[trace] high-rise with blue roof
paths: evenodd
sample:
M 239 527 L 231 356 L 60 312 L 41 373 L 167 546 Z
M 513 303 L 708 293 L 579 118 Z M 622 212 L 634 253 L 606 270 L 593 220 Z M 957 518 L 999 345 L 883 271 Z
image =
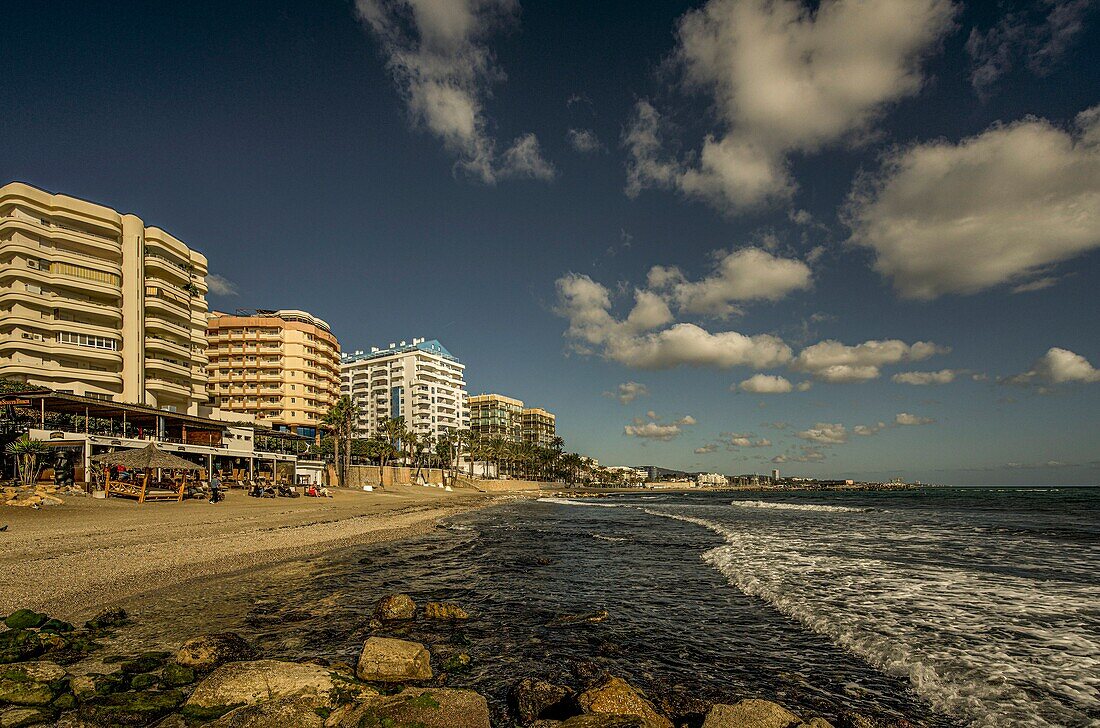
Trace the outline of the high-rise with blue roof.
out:
M 343 356 L 341 362 L 341 393 L 352 397 L 359 409 L 358 435 L 367 436 L 376 433 L 384 419 L 401 417 L 418 434 L 435 436 L 469 427 L 469 409 L 464 372 L 465 366 L 437 340 L 414 339 L 410 342 L 391 343 L 387 348 L 373 348 L 369 351 L 357 351 Z

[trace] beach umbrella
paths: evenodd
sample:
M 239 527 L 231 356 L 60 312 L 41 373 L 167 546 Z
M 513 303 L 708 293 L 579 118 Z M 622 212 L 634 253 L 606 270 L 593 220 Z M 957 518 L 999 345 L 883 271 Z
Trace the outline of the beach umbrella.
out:
M 163 451 L 158 448 L 154 442 L 146 447 L 97 455 L 90 458 L 94 461 L 110 465 L 120 466 L 134 470 L 162 469 L 173 470 L 200 470 L 201 467 L 187 460 Z

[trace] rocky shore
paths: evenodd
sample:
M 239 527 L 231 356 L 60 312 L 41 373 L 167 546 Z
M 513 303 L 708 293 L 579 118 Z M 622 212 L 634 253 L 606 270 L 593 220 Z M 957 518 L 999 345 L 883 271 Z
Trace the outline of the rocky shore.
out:
M 574 684 L 557 684 L 531 676 L 514 676 L 507 696 L 487 696 L 456 686 L 474 663 L 492 663 L 492 655 L 470 655 L 462 627 L 477 618 L 459 605 L 442 602 L 415 603 L 409 595 L 395 594 L 380 598 L 355 665 L 339 661 L 296 662 L 266 658 L 233 632 L 193 636 L 173 652 L 114 653 L 110 646 L 131 621 L 120 609 L 103 612 L 80 627 L 28 609 L 18 610 L 5 617 L 0 635 L 0 728 L 53 725 L 75 728 L 130 726 L 237 728 L 311 727 L 316 728 L 486 728 L 506 726 L 546 728 L 908 728 L 907 721 L 882 722 L 857 713 L 842 712 L 831 721 L 819 716 L 801 715 L 774 702 L 731 695 L 728 703 L 709 703 L 686 693 L 653 699 L 622 677 L 595 669 L 577 669 Z M 588 623 L 608 616 L 600 612 L 558 619 L 555 628 Z

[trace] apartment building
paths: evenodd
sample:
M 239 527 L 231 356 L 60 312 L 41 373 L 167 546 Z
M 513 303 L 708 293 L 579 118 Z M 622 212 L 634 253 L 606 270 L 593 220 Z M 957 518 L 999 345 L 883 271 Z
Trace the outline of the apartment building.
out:
M 476 395 L 470 398 L 470 430 L 477 435 L 487 438 L 499 437 L 511 442 L 526 442 L 542 447 L 549 447 L 556 435 L 556 419 L 554 414 L 542 408 L 526 408 L 523 401 L 499 394 L 492 393 Z
M 502 438 L 511 442 L 523 442 L 523 420 L 524 402 L 499 394 L 481 394 L 469 398 L 470 413 L 469 424 L 471 432 L 483 438 Z
M 522 412 L 522 437 L 523 441 L 542 447 L 549 447 L 556 436 L 556 415 L 542 408 L 525 408 Z
M 93 203 L 15 182 L 0 187 L 0 377 L 94 398 L 147 405 L 193 415 L 208 399 L 205 353 L 207 259 L 159 227 L 147 227 L 139 217 Z
M 344 355 L 341 361 L 341 393 L 352 397 L 359 407 L 358 432 L 364 436 L 374 434 L 385 419 L 403 417 L 407 426 L 419 434 L 436 436 L 469 427 L 468 398 L 464 376 L 465 366 L 438 341 L 415 338 L 410 342 L 391 343 L 386 349 L 372 348 L 369 352 L 359 351 Z
M 340 346 L 326 321 L 299 310 L 240 310 L 233 315 L 214 311 L 207 320 L 209 392 L 211 405 L 220 409 L 227 417 L 244 414 L 269 427 L 312 437 L 340 393 Z

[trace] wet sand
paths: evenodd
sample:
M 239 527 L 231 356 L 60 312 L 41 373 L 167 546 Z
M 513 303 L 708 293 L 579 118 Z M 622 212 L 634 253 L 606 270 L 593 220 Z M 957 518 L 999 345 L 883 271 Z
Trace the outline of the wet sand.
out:
M 0 615 L 18 608 L 33 608 L 70 621 L 83 620 L 104 608 L 196 579 L 254 569 L 354 545 L 402 539 L 432 530 L 439 519 L 509 498 L 461 490 L 449 493 L 434 488 L 399 486 L 376 492 L 335 491 L 335 498 L 255 499 L 236 489 L 223 502 L 214 505 L 200 500 L 140 504 L 119 499 L 68 498 L 65 505 L 42 509 L 0 508 L 0 525 L 8 524 L 8 530 L 0 533 Z

